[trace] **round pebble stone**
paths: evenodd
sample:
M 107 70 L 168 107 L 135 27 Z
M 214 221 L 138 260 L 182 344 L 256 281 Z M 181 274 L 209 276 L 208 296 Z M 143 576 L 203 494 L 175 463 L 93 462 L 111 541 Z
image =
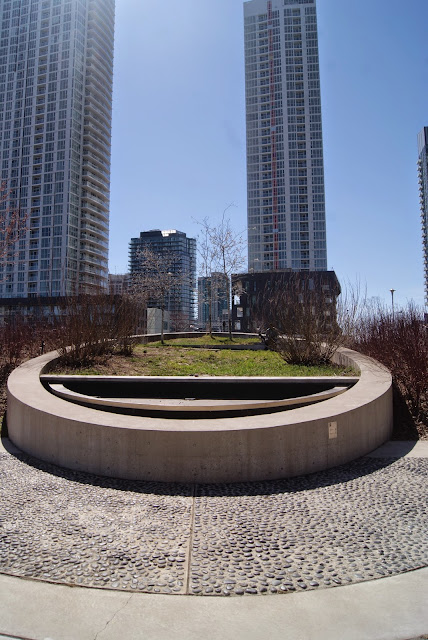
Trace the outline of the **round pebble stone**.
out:
M 428 494 L 425 479 L 428 474 L 428 460 L 420 458 L 385 459 L 363 458 L 347 465 L 308 476 L 283 480 L 227 485 L 181 485 L 131 482 L 97 477 L 61 469 L 20 454 L 0 453 L 0 477 L 8 478 L 0 493 L 0 572 L 68 584 L 160 593 L 192 593 L 196 595 L 262 595 L 330 587 L 397 574 L 427 565 Z M 5 528 L 4 523 L 18 523 L 20 528 Z

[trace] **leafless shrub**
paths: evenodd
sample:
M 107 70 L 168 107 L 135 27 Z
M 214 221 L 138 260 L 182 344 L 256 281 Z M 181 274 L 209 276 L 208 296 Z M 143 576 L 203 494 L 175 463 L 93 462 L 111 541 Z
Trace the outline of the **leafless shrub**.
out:
M 425 430 L 428 425 L 428 329 L 424 321 L 423 312 L 410 302 L 406 308 L 393 314 L 380 305 L 376 309 L 372 309 L 361 318 L 354 339 L 355 348 L 381 362 L 391 371 L 395 384 L 408 405 L 414 417 L 425 425 Z
M 57 344 L 57 332 L 50 322 L 45 320 L 38 320 L 30 319 L 20 314 L 16 314 L 6 319 L 5 323 L 0 328 L 0 342 L 1 346 L 0 357 L 0 385 L 4 384 L 11 371 L 25 360 L 29 358 L 35 357 L 46 351 L 55 349 Z
M 268 326 L 266 333 L 266 341 L 269 348 L 276 351 L 290 364 L 317 365 L 329 362 L 338 347 L 344 344 L 346 337 L 338 322 L 336 307 L 336 292 L 327 292 L 320 286 L 309 286 L 309 278 L 304 277 L 300 274 L 288 274 L 282 281 L 277 281 L 269 295 L 263 290 L 258 306 L 258 312 L 255 316 L 256 321 L 260 327 Z
M 124 298 L 103 293 L 96 293 L 69 297 L 65 301 L 61 310 L 61 315 L 57 321 L 57 326 L 59 342 L 58 347 L 61 363 L 74 367 L 90 364 L 97 360 L 105 360 L 116 351 L 127 354 L 131 353 L 133 344 L 132 336 L 135 332 L 138 319 L 138 313 L 135 303 L 128 297 Z
M 132 354 L 134 347 L 138 340 L 134 335 L 141 324 L 141 318 L 145 312 L 145 307 L 137 300 L 128 295 L 115 296 L 114 302 L 112 332 L 111 338 L 114 342 L 115 352 L 121 355 L 129 356 Z
M 31 340 L 30 331 L 20 316 L 18 316 L 11 322 L 6 323 L 0 330 L 1 349 L 0 364 L 0 381 L 3 383 L 11 371 L 15 368 L 22 358 L 28 344 Z

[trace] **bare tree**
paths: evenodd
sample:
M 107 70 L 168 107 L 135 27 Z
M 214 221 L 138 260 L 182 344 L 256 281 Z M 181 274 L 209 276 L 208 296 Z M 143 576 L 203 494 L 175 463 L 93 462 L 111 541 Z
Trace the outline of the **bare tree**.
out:
M 212 275 L 214 268 L 215 255 L 211 241 L 209 218 L 204 218 L 202 222 L 197 222 L 202 228 L 202 232 L 198 239 L 197 248 L 200 260 L 199 270 L 201 277 L 205 279 L 206 286 L 200 294 L 203 295 L 202 304 L 206 304 L 208 307 L 208 331 L 209 335 L 212 335 L 212 301 Z
M 232 340 L 231 307 L 231 297 L 232 293 L 231 280 L 232 274 L 237 272 L 244 266 L 244 261 L 245 243 L 243 237 L 243 232 L 236 232 L 233 228 L 230 219 L 227 215 L 228 210 L 234 205 L 231 202 L 224 210 L 221 219 L 217 224 L 213 223 L 207 218 L 200 222 L 203 234 L 203 244 L 206 244 L 204 251 L 206 258 L 203 262 L 205 270 L 209 264 L 210 269 L 222 273 L 227 283 L 226 291 L 227 303 L 228 325 L 229 339 Z
M 26 231 L 27 225 L 27 214 L 19 209 L 9 205 L 11 193 L 7 189 L 4 181 L 0 186 L 0 262 L 3 264 L 11 265 L 15 262 L 16 252 L 15 247 L 18 241 L 22 238 Z
M 170 307 L 170 302 L 179 299 L 181 292 L 180 290 L 184 275 L 181 271 L 177 262 L 177 256 L 173 253 L 168 251 L 156 252 L 149 247 L 145 247 L 138 252 L 139 269 L 138 272 L 132 275 L 131 290 L 131 295 L 138 298 L 147 305 L 151 303 L 159 306 L 161 310 L 161 343 L 164 344 L 164 331 L 165 309 Z

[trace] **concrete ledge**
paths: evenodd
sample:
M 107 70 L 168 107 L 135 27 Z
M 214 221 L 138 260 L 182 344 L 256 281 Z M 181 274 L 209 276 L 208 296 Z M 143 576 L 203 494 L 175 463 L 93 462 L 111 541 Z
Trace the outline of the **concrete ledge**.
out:
M 270 377 L 199 377 L 179 376 L 175 377 L 159 376 L 76 376 L 48 375 L 44 374 L 39 377 L 44 386 L 54 395 L 83 406 L 113 411 L 117 413 L 156 417 L 188 417 L 200 419 L 204 417 L 214 418 L 255 414 L 295 408 L 328 399 L 346 391 L 349 387 L 358 382 L 359 378 L 333 377 L 318 378 Z
M 40 374 L 45 372 L 57 354 L 46 354 L 23 364 L 12 373 L 8 382 L 8 423 L 9 437 L 16 446 L 33 456 L 64 467 L 118 478 L 174 482 L 235 482 L 282 478 L 310 473 L 342 464 L 368 453 L 388 440 L 392 431 L 392 382 L 390 373 L 373 360 L 353 351 L 341 349 L 335 360 L 361 370 L 360 380 L 349 390 L 338 396 L 311 406 L 270 414 L 232 418 L 175 420 L 116 414 L 72 404 L 49 393 L 40 382 Z

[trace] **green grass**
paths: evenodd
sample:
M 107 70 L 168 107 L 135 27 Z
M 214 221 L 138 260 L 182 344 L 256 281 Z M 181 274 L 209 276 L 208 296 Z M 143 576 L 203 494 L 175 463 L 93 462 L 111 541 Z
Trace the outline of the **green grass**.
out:
M 69 373 L 84 375 L 136 375 L 183 376 L 200 375 L 223 376 L 319 376 L 356 375 L 354 371 L 333 365 L 327 366 L 307 366 L 289 365 L 276 353 L 269 351 L 243 351 L 191 349 L 167 346 L 139 345 L 135 350 L 134 355 L 128 358 L 114 357 L 105 364 L 92 366 L 86 369 L 74 370 L 68 370 Z M 67 373 L 64 369 L 60 373 Z
M 164 346 L 172 346 L 176 347 L 189 346 L 208 346 L 212 347 L 226 345 L 226 346 L 235 345 L 249 345 L 260 344 L 260 338 L 256 337 L 252 337 L 250 338 L 237 335 L 238 336 L 233 336 L 233 340 L 231 342 L 229 338 L 230 337 L 203 335 L 192 338 L 181 338 L 166 340 Z M 162 346 L 160 341 L 154 343 L 150 343 L 150 346 Z

